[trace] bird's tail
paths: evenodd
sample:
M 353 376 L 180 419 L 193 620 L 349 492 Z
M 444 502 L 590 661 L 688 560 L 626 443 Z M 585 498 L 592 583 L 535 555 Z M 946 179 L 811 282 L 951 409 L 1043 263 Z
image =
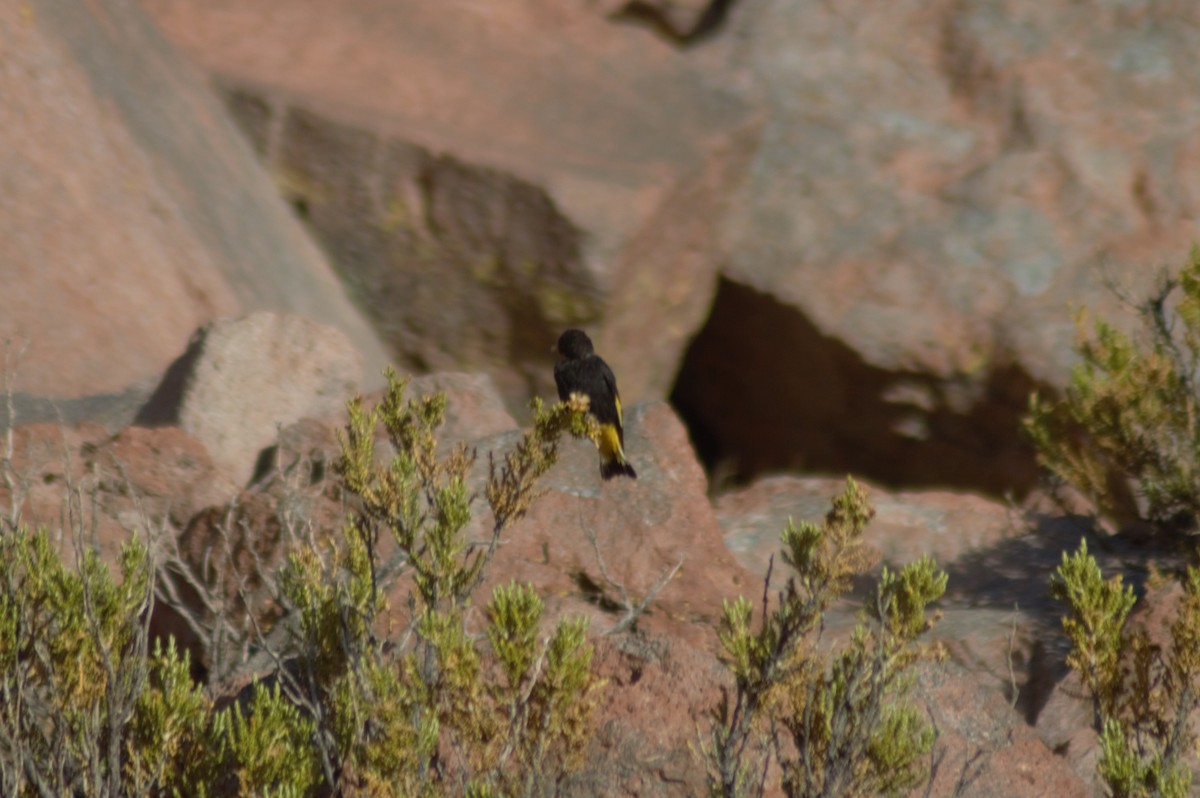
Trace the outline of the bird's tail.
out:
M 636 472 L 626 459 L 621 444 L 621 432 L 615 425 L 603 425 L 598 445 L 601 460 L 600 467 L 602 479 L 607 480 L 619 475 L 624 475 L 637 480 Z
M 619 475 L 624 475 L 636 480 L 637 474 L 633 467 L 627 462 L 614 459 L 610 461 L 601 463 L 601 475 L 604 480 L 608 480 Z

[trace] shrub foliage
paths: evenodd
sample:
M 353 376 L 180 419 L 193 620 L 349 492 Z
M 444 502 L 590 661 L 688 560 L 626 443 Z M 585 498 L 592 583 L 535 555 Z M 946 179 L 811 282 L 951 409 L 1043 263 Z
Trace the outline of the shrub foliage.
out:
M 187 662 L 170 643 L 147 656 L 146 626 L 142 619 L 152 601 L 152 570 L 146 546 L 135 539 L 122 548 L 115 579 L 96 553 L 76 546 L 76 568 L 64 564 L 45 531 L 30 532 L 21 527 L 0 535 L 0 789 L 6 795 L 67 795 L 110 796 L 145 795 L 184 776 L 184 763 L 204 734 L 209 703 L 189 678 Z
M 269 581 L 279 613 L 272 629 L 251 614 L 252 642 L 268 662 L 267 673 L 221 707 L 189 676 L 189 660 L 169 641 L 148 640 L 147 619 L 159 594 L 154 549 L 134 536 L 111 569 L 83 542 L 90 539 L 84 512 L 71 513 L 74 562 L 68 564 L 46 530 L 28 531 L 13 509 L 0 536 L 0 790 L 4 795 L 165 796 L 540 796 L 560 793 L 587 742 L 598 690 L 586 620 L 567 618 L 546 629 L 543 602 L 528 584 L 501 584 L 481 607 L 472 600 L 505 532 L 529 509 L 563 434 L 594 438 L 598 430 L 583 401 L 533 406 L 533 426 L 503 456 L 488 459 L 482 492 L 488 524 L 472 524 L 471 475 L 477 456 L 464 446 L 440 447 L 437 436 L 447 407 L 444 395 L 405 399 L 405 383 L 389 372 L 387 394 L 376 408 L 353 399 L 335 469 L 347 510 L 342 528 L 297 538 Z M 766 600 L 756 629 L 752 604 L 742 598 L 726 605 L 719 638 L 737 687 L 715 714 L 708 751 L 713 795 L 762 794 L 767 763 L 782 765 L 782 786 L 787 795 L 897 794 L 923 782 L 934 733 L 904 698 L 915 662 L 936 653 L 916 640 L 929 626 L 925 608 L 944 591 L 946 579 L 927 558 L 896 572 L 885 569 L 850 641 L 834 654 L 820 650 L 820 628 L 825 612 L 871 564 L 860 537 L 872 514 L 863 491 L 851 479 L 822 524 L 787 525 L 783 560 L 794 570 L 772 608 Z M 388 607 L 399 580 L 409 588 L 405 607 Z M 378 451 L 381 430 L 390 452 Z
M 1200 402 L 1197 368 L 1200 362 L 1200 249 L 1194 249 L 1178 271 L 1160 276 L 1156 291 L 1142 301 L 1125 300 L 1136 312 L 1138 328 L 1126 333 L 1104 319 L 1090 322 L 1083 311 L 1078 318 L 1080 360 L 1061 399 L 1032 396 L 1024 427 L 1045 467 L 1089 499 L 1101 515 L 1121 526 L 1138 521 L 1174 541 L 1196 532 L 1200 509 Z M 1072 648 L 1067 662 L 1078 673 L 1093 702 L 1093 722 L 1101 743 L 1100 773 L 1114 797 L 1188 795 L 1193 779 L 1188 760 L 1196 754 L 1196 735 L 1189 718 L 1200 705 L 1200 569 L 1188 568 L 1182 578 L 1183 595 L 1166 643 L 1155 642 L 1145 628 L 1130 629 L 1127 621 L 1136 596 L 1118 575 L 1105 580 L 1084 542 L 1074 554 L 1066 553 L 1051 583 L 1051 594 L 1067 606 L 1063 624 Z
M 501 458 L 489 461 L 484 495 L 493 521 L 484 541 L 466 538 L 472 510 L 467 478 L 475 456 L 461 445 L 442 453 L 436 438 L 446 407 L 444 395 L 404 400 L 405 383 L 389 372 L 387 396 L 373 409 L 354 399 L 337 469 L 351 508 L 340 534 L 326 534 L 292 550 L 276 579 L 284 612 L 278 628 L 256 635 L 276 666 L 270 676 L 220 711 L 189 677 L 188 661 L 170 643 L 148 650 L 146 618 L 154 599 L 155 570 L 149 549 L 136 538 L 122 549 L 117 577 L 83 544 L 85 529 L 73 529 L 77 564 L 68 568 L 44 531 L 31 533 L 16 522 L 0 538 L 0 787 L 5 795 L 425 795 L 521 796 L 550 793 L 577 762 L 598 688 L 584 619 L 564 619 L 548 632 L 542 629 L 543 604 L 527 584 L 497 587 L 486 606 L 480 630 L 472 626 L 471 599 L 504 533 L 536 497 L 536 481 L 555 461 L 561 435 L 594 436 L 594 425 L 578 402 L 534 407 L 534 426 Z M 388 627 L 387 589 L 402 576 L 413 585 L 405 625 Z M 380 459 L 374 444 L 381 426 L 395 455 Z
M 1118 575 L 1105 580 L 1084 541 L 1074 554 L 1066 554 L 1051 581 L 1051 594 L 1068 608 L 1062 624 L 1072 644 L 1068 664 L 1076 670 L 1092 698 L 1095 728 L 1100 734 L 1101 750 L 1100 773 L 1115 798 L 1181 798 L 1189 794 L 1194 777 L 1186 760 L 1195 754 L 1197 738 L 1190 717 L 1200 705 L 1200 568 L 1188 567 L 1182 581 L 1183 593 L 1176 616 L 1169 628 L 1169 644 L 1164 647 L 1152 641 L 1145 627 L 1130 630 L 1127 620 L 1135 601 L 1133 590 Z
M 862 488 L 850 480 L 822 523 L 789 523 L 782 535 L 784 562 L 793 570 L 772 609 L 765 603 L 757 630 L 753 627 L 753 605 L 743 597 L 726 604 L 719 637 L 726 661 L 735 678 L 735 690 L 717 710 L 708 752 L 711 794 L 725 798 L 764 794 L 769 761 L 773 756 L 783 769 L 783 790 L 788 796 L 896 795 L 922 783 L 929 777 L 924 758 L 933 745 L 934 733 L 915 708 L 903 701 L 912 679 L 912 666 L 922 659 L 938 657 L 939 649 L 917 643 L 917 638 L 930 627 L 925 608 L 943 594 L 947 578 L 928 557 L 895 572 L 885 568 L 848 644 L 831 656 L 820 648 L 822 619 L 832 603 L 850 591 L 852 580 L 870 568 L 870 558 L 862 544 L 862 533 L 873 514 Z
M 1124 332 L 1106 320 L 1090 321 L 1084 310 L 1077 317 L 1080 362 L 1074 369 L 1062 399 L 1033 395 L 1024 427 L 1043 466 L 1091 500 L 1099 512 L 1121 526 L 1141 519 L 1160 531 L 1194 532 L 1200 512 L 1200 396 L 1196 370 L 1200 364 L 1200 249 L 1193 249 L 1188 261 L 1175 274 L 1161 276 L 1156 292 L 1141 302 L 1130 301 L 1140 323 L 1135 332 Z

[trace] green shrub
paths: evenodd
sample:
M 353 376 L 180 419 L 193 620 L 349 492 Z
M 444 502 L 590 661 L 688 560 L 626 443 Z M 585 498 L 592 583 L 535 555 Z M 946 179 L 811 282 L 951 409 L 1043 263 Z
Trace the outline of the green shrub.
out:
M 85 528 L 71 529 L 78 565 L 67 568 L 45 532 L 29 534 L 16 522 L 0 535 L 0 784 L 4 795 L 215 795 L 524 796 L 547 793 L 577 764 L 597 695 L 585 620 L 568 618 L 549 631 L 542 630 L 543 604 L 528 585 L 497 587 L 486 607 L 482 630 L 472 627 L 471 600 L 504 533 L 535 500 L 537 479 L 554 463 L 561 435 L 593 436 L 596 428 L 581 404 L 534 405 L 534 425 L 504 457 L 490 461 L 484 493 L 492 518 L 490 537 L 481 542 L 465 538 L 472 507 L 466 481 L 475 456 L 460 444 L 440 458 L 436 435 L 447 405 L 444 395 L 404 401 L 404 383 L 389 372 L 386 398 L 372 410 L 353 400 L 337 470 L 350 511 L 343 528 L 298 541 L 273 579 L 284 616 L 274 630 L 258 629 L 254 642 L 274 665 L 270 680 L 218 713 L 188 675 L 188 662 L 170 642 L 147 655 L 147 619 L 155 594 L 155 569 L 146 546 L 135 539 L 123 548 L 116 580 L 94 552 L 84 550 Z M 385 595 L 400 575 L 412 579 L 407 626 L 392 630 Z M 381 424 L 395 453 L 387 462 L 376 462 L 375 434 Z
M 737 687 L 717 710 L 708 752 L 711 794 L 727 798 L 764 793 L 767 761 L 774 756 L 783 768 L 783 790 L 788 796 L 896 795 L 922 783 L 929 777 L 923 761 L 933 745 L 933 731 L 916 710 L 904 701 L 917 660 L 939 656 L 939 650 L 915 642 L 931 626 L 924 613 L 928 605 L 943 594 L 947 577 L 926 557 L 896 573 L 885 568 L 850 642 L 832 657 L 819 649 L 820 629 L 825 612 L 871 564 L 862 542 L 862 531 L 873 514 L 863 490 L 850 479 L 822 524 L 789 522 L 782 536 L 784 561 L 794 570 L 770 612 L 765 610 L 757 632 L 753 629 L 753 605 L 743 597 L 726 606 L 719 638 Z
M 188 661 L 169 644 L 148 656 L 145 618 L 154 591 L 148 549 L 135 538 L 121 549 L 116 580 L 95 552 L 76 546 L 77 567 L 67 568 L 44 530 L 32 534 L 20 526 L 0 536 L 0 786 L 4 795 L 56 795 L 117 796 L 153 794 L 183 778 L 188 760 L 204 733 L 210 703 L 188 677 Z
M 1074 368 L 1063 399 L 1033 395 L 1024 428 L 1037 451 L 1039 461 L 1060 479 L 1080 491 L 1105 516 L 1121 526 L 1140 520 L 1150 523 L 1154 529 L 1171 533 L 1195 531 L 1200 510 L 1200 398 L 1196 376 L 1200 358 L 1200 250 L 1195 249 L 1177 274 L 1162 277 L 1157 290 L 1146 300 L 1134 304 L 1141 327 L 1134 333 L 1123 332 L 1104 319 L 1090 325 L 1084 311 L 1077 318 L 1080 339 L 1077 349 L 1081 362 Z
M 244 714 L 238 703 L 215 715 L 211 731 L 213 758 L 219 774 L 226 765 L 237 779 L 237 795 L 272 796 L 276 798 L 298 798 L 310 793 L 320 779 L 320 769 L 311 741 L 316 732 L 315 722 L 281 694 L 278 683 L 269 689 L 260 684 L 255 686 L 250 702 L 251 709 Z
M 1115 798 L 1180 798 L 1189 794 L 1193 775 L 1184 758 L 1195 753 L 1196 737 L 1189 719 L 1200 703 L 1200 571 L 1190 566 L 1183 580 L 1184 593 L 1177 616 L 1169 628 L 1170 645 L 1167 651 L 1152 643 L 1144 627 L 1129 632 L 1126 622 L 1135 600 L 1132 588 L 1123 585 L 1119 575 L 1105 580 L 1084 541 L 1074 555 L 1063 554 L 1063 560 L 1051 582 L 1051 595 L 1068 605 L 1063 624 L 1072 645 L 1067 663 L 1078 672 L 1093 701 L 1095 729 L 1100 733 L 1101 750 L 1100 773 Z
M 533 427 L 502 459 L 490 461 L 484 495 L 492 515 L 491 535 L 485 541 L 468 541 L 465 529 L 471 517 L 468 477 L 475 456 L 460 444 L 439 457 L 437 434 L 447 405 L 443 395 L 405 401 L 404 384 L 389 373 L 389 389 L 379 406 L 368 410 L 357 400 L 350 403 L 350 418 L 336 468 L 353 509 L 342 532 L 322 547 L 301 548 L 291 555 L 279 578 L 285 601 L 296 619 L 290 646 L 295 658 L 282 672 L 283 694 L 316 722 L 312 735 L 326 786 L 355 795 L 540 795 L 570 771 L 584 742 L 596 686 L 584 620 L 565 620 L 543 637 L 542 602 L 527 585 L 497 587 L 486 608 L 483 634 L 473 632 L 468 621 L 471 598 L 506 529 L 525 513 L 534 498 L 536 482 L 557 458 L 557 442 L 564 432 L 586 436 L 591 429 L 584 408 L 560 403 L 546 410 L 535 401 Z M 408 627 L 387 638 L 380 636 L 388 586 L 401 574 L 412 579 Z M 381 425 L 395 453 L 386 463 L 377 462 L 374 436 Z

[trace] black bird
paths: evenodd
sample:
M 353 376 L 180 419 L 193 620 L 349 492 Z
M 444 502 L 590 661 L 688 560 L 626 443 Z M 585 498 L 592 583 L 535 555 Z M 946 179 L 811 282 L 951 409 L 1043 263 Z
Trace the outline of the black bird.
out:
M 600 455 L 600 469 L 602 478 L 606 480 L 621 474 L 637 479 L 636 472 L 626 459 L 623 449 L 623 433 L 621 403 L 615 376 L 609 366 L 594 351 L 592 342 L 582 330 L 570 329 L 561 334 L 555 349 L 564 359 L 556 364 L 554 372 L 559 399 L 566 402 L 573 393 L 588 397 L 590 412 L 601 426 L 601 434 L 596 442 Z

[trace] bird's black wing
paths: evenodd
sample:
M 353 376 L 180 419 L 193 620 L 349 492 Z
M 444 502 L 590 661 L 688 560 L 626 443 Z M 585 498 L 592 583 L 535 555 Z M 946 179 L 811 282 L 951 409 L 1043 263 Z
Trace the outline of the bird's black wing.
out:
M 599 371 L 608 394 L 611 398 L 611 409 L 606 406 L 608 418 L 597 415 L 598 421 L 615 424 L 620 442 L 624 446 L 623 435 L 623 417 L 620 398 L 615 376 L 610 367 L 601 359 L 597 357 Z
M 554 369 L 554 376 L 557 390 L 560 401 L 567 401 L 570 394 L 570 390 L 569 386 L 570 378 L 569 370 L 572 364 L 571 361 L 565 361 L 557 364 Z

